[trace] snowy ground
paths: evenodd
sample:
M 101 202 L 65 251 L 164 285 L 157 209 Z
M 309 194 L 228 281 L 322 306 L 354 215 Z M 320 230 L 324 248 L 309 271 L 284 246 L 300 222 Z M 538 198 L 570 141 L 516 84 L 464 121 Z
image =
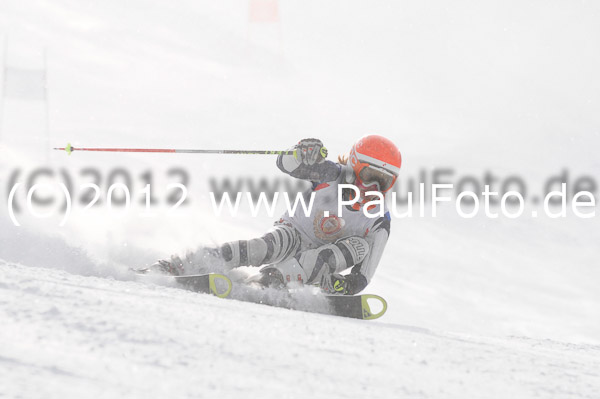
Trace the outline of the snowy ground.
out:
M 514 397 L 596 398 L 600 389 L 600 346 L 567 344 L 550 340 L 515 337 L 496 338 L 443 332 L 408 325 L 360 321 L 275 308 L 195 294 L 173 288 L 69 274 L 65 272 L 3 263 L 0 278 L 0 309 L 2 320 L 0 339 L 2 343 L 0 392 L 9 397 L 199 397 L 330 398 L 367 397 L 505 398 Z
M 436 168 L 454 168 L 454 182 L 467 175 L 482 176 L 487 170 L 502 179 L 515 174 L 525 179 L 530 196 L 539 195 L 545 179 L 568 169 L 571 182 L 585 174 L 599 180 L 600 112 L 599 5 L 593 2 L 441 2 L 279 1 L 279 22 L 265 25 L 249 21 L 251 0 L 141 1 L 5 0 L 0 9 L 3 67 L 0 131 L 0 397 L 164 396 L 359 397 L 553 397 L 599 397 L 600 283 L 598 219 L 492 218 L 459 219 L 449 206 L 436 218 L 393 219 L 391 238 L 375 278 L 365 292 L 383 295 L 390 305 L 386 316 L 374 322 L 363 322 L 230 301 L 132 281 L 125 269 L 203 245 L 260 236 L 275 219 L 264 214 L 252 219 L 247 209 L 236 218 L 215 217 L 209 209 L 210 178 L 280 178 L 272 157 L 209 157 L 144 154 L 64 154 L 47 150 L 52 146 L 139 147 L 285 149 L 304 137 L 320 137 L 333 155 L 344 154 L 359 136 L 380 133 L 397 142 L 403 154 L 401 185 Z M 154 217 L 139 217 L 140 206 L 128 214 L 108 212 L 104 202 L 97 211 L 83 213 L 79 202 L 66 227 L 58 228 L 59 218 L 37 219 L 18 213 L 22 227 L 13 226 L 6 212 L 10 180 L 15 171 L 22 182 L 38 167 L 50 167 L 57 175 L 41 181 L 63 181 L 65 173 L 76 186 L 94 179 L 84 169 L 98 170 L 104 191 L 111 171 L 121 167 L 131 175 L 138 201 L 144 172 L 152 171 L 156 197 L 165 199 L 168 168 L 182 168 L 189 173 L 190 204 L 169 215 L 159 206 Z M 46 65 L 46 109 L 38 78 Z M 27 94 L 19 96 L 14 91 L 25 75 Z M 526 211 L 540 208 L 531 200 Z M 16 195 L 23 207 L 26 195 Z

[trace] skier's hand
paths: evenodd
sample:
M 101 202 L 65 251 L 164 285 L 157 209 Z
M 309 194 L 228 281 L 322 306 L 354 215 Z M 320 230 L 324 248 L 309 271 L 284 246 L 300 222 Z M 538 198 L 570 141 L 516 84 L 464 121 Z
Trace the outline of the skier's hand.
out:
M 156 264 L 159 270 L 165 273 L 176 276 L 183 275 L 185 270 L 183 262 L 179 256 L 175 255 L 172 255 L 169 260 L 159 260 Z
M 331 275 L 331 293 L 342 295 L 344 295 L 348 293 L 348 283 L 349 283 L 344 276 L 338 274 L 335 274 Z
M 297 145 L 295 151 L 295 156 L 302 164 L 309 165 L 313 165 L 317 163 L 322 163 L 325 159 L 327 155 L 327 151 L 320 140 L 311 138 L 307 138 L 300 141 Z
M 345 276 L 338 274 L 332 274 L 329 279 L 329 285 L 326 289 L 329 293 L 337 295 L 353 295 L 361 291 L 367 284 L 366 278 L 362 274 L 358 273 L 352 273 Z

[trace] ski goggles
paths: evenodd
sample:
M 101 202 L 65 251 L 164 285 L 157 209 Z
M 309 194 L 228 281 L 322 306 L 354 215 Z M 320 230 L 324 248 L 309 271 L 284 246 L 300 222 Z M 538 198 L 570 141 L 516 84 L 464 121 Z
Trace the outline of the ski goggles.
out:
M 382 168 L 367 164 L 361 168 L 357 176 L 361 184 L 366 188 L 376 185 L 378 191 L 385 193 L 392 187 L 396 179 L 396 175 Z

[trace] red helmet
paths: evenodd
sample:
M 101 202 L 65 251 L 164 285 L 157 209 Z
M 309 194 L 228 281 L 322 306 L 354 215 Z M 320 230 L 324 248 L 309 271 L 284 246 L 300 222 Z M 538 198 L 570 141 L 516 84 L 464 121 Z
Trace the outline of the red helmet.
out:
M 378 191 L 384 193 L 390 190 L 396 180 L 400 170 L 401 164 L 401 156 L 400 152 L 393 142 L 383 136 L 375 135 L 369 135 L 362 138 L 354 144 L 350 152 L 349 161 L 356 177 L 355 185 L 363 192 L 370 191 Z

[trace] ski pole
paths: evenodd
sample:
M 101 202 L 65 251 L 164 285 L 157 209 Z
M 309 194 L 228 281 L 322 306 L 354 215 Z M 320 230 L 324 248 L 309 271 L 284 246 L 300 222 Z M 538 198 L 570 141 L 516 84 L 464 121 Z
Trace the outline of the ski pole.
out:
M 75 151 L 85 151 L 108 152 L 127 152 L 150 153 L 185 153 L 208 154 L 236 154 L 259 155 L 292 155 L 296 156 L 296 150 L 287 151 L 253 150 L 219 150 L 197 149 L 163 149 L 141 148 L 93 148 L 73 147 L 69 142 L 66 147 L 54 148 L 54 150 L 59 150 L 67 152 L 68 155 Z M 323 157 L 327 156 L 327 148 L 321 148 L 320 152 Z

